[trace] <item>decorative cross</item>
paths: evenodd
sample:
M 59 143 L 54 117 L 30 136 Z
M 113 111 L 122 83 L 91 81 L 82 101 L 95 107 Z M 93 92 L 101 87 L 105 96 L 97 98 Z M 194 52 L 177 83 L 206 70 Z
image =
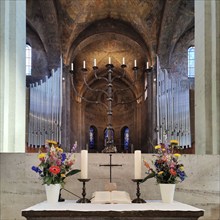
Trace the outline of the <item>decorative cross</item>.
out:
M 112 167 L 115 166 L 122 166 L 122 164 L 112 164 L 112 154 L 109 154 L 110 158 L 110 164 L 102 164 L 98 166 L 109 166 L 110 168 L 110 184 L 112 181 Z

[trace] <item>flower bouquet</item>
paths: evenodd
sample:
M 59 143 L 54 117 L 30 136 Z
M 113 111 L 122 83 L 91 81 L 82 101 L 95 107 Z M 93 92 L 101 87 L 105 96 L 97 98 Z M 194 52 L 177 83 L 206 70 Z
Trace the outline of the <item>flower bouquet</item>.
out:
M 178 153 L 174 153 L 177 148 L 178 144 L 178 141 L 174 140 L 170 140 L 170 144 L 166 144 L 162 143 L 159 145 L 155 146 L 155 149 L 157 154 L 152 156 L 156 157 L 155 161 L 151 161 L 154 166 L 154 170 L 144 159 L 144 164 L 147 168 L 148 169 L 147 174 L 148 174 L 143 180 L 143 182 L 150 178 L 155 177 L 158 184 L 159 183 L 163 183 L 168 184 L 166 183 L 174 184 L 180 182 L 181 182 L 185 179 L 186 175 L 185 171 L 184 170 L 184 165 L 177 160 L 182 156 Z
M 173 201 L 174 194 L 175 190 L 175 184 L 179 182 L 181 182 L 185 179 L 186 175 L 183 164 L 179 163 L 178 159 L 181 155 L 177 153 L 173 152 L 177 149 L 178 141 L 174 140 L 170 140 L 170 144 L 166 144 L 162 143 L 159 145 L 155 146 L 155 149 L 157 153 L 158 154 L 154 155 L 156 157 L 155 161 L 152 161 L 153 165 L 154 165 L 154 169 L 150 167 L 150 166 L 145 160 L 144 163 L 148 170 L 147 173 L 148 175 L 144 178 L 142 182 L 143 182 L 150 178 L 155 177 L 157 182 L 160 186 L 161 197 L 163 202 L 168 203 L 172 203 Z
M 73 166 L 75 162 L 75 158 L 73 154 L 73 152 L 69 153 L 64 153 L 62 148 L 59 147 L 57 142 L 52 140 L 47 140 L 46 145 L 46 153 L 41 152 L 40 150 L 38 157 L 41 163 L 37 166 L 32 166 L 32 170 L 39 174 L 40 178 L 43 180 L 43 184 L 48 184 L 46 185 L 55 184 L 59 184 L 64 185 L 64 181 L 66 177 L 73 175 L 81 171 L 77 169 L 72 169 L 72 165 Z

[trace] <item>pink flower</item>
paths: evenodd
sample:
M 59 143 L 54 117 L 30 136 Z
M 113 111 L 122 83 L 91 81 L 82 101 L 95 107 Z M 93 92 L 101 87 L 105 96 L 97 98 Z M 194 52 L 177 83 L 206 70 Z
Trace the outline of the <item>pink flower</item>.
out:
M 67 164 L 67 166 L 71 167 L 73 165 L 73 161 L 68 161 Z
M 60 166 L 61 164 L 61 160 L 59 158 L 56 162 L 57 166 Z

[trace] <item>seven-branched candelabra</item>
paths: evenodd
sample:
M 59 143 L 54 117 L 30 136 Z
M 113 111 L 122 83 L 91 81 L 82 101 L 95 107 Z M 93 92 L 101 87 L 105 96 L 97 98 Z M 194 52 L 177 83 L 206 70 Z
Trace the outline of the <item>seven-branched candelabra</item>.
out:
M 118 91 L 124 91 L 132 88 L 139 81 L 137 78 L 138 71 L 137 62 L 138 61 L 134 60 L 134 65 L 133 69 L 134 75 L 134 79 L 131 84 L 131 85 L 121 89 L 117 89 L 113 92 L 113 82 L 117 79 L 125 78 L 126 74 L 125 68 L 127 67 L 125 63 L 125 58 L 123 58 L 123 61 L 121 66 L 122 72 L 122 74 L 114 76 L 113 77 L 113 72 L 114 66 L 111 62 L 111 58 L 109 56 L 109 61 L 106 65 L 106 67 L 107 71 L 105 75 L 99 76 L 98 75 L 98 68 L 96 65 L 96 59 L 94 59 L 93 74 L 94 72 L 94 80 L 104 80 L 106 83 L 105 87 L 107 87 L 106 91 L 105 89 L 92 88 L 89 84 L 86 79 L 86 74 L 88 70 L 86 68 L 86 64 L 84 60 L 83 62 L 83 66 L 82 70 L 83 74 L 83 79 L 84 83 L 87 88 L 88 89 L 93 92 L 100 92 L 106 95 L 107 99 L 106 97 L 107 105 L 105 102 L 101 102 L 97 100 L 95 101 L 87 99 L 85 96 L 80 95 L 77 91 L 72 76 L 72 84 L 75 94 L 83 100 L 90 103 L 98 104 L 102 104 L 107 110 L 107 129 L 106 142 L 106 146 L 103 151 L 103 152 L 108 153 L 118 152 L 114 144 L 114 140 L 112 122 L 112 117 L 113 113 L 112 109 L 113 99 L 113 94 L 117 92 Z M 126 102 L 118 102 L 117 105 L 120 104 L 125 104 L 134 102 L 141 98 L 147 88 L 145 88 L 143 93 L 137 97 L 132 100 L 130 100 Z M 74 67 L 72 62 L 70 72 L 72 74 L 74 74 Z M 147 61 L 145 71 L 149 72 L 150 69 Z

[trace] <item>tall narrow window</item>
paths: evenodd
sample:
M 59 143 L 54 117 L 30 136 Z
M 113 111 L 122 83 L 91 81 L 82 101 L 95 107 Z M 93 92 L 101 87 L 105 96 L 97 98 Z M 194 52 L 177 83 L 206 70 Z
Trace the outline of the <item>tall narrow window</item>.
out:
M 125 128 L 124 133 L 124 148 L 127 152 L 129 145 L 129 128 Z
M 96 141 L 97 143 L 97 128 L 94 126 L 90 126 L 89 135 L 89 149 L 95 149 L 97 144 Z
M 129 137 L 129 128 L 126 126 L 122 128 L 121 133 L 122 146 L 122 150 L 125 152 L 128 152 L 129 148 L 129 142 L 130 144 Z
M 192 46 L 188 48 L 188 77 L 190 78 L 194 78 L 195 76 L 195 48 L 196 47 Z
M 30 45 L 26 44 L 26 75 L 29 76 L 31 75 L 31 68 L 32 64 L 31 59 L 32 61 L 32 49 Z
M 107 146 L 107 143 L 111 141 L 114 141 L 114 129 L 109 129 L 107 127 L 104 131 L 104 146 Z M 112 144 L 114 144 L 113 142 Z

